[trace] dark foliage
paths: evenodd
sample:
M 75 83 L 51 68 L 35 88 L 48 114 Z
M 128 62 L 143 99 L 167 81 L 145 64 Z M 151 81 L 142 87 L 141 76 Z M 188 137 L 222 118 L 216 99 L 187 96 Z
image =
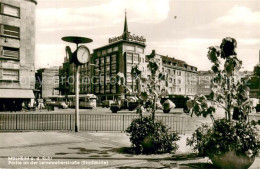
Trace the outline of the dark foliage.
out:
M 237 45 L 237 43 L 235 39 L 233 38 L 228 37 L 224 39 L 223 38 L 221 45 L 220 44 L 221 52 L 221 58 L 226 59 L 230 57 L 232 55 L 236 55 L 235 49 Z
M 220 119 L 215 121 L 214 125 L 211 127 L 204 124 L 200 127 L 193 133 L 192 138 L 187 140 L 187 145 L 193 146 L 193 149 L 198 152 L 200 156 L 209 156 L 209 157 L 227 152 L 231 150 L 235 150 L 238 154 L 241 153 L 246 154 L 250 157 L 253 157 L 257 155 L 260 148 L 259 140 L 257 136 L 257 133 L 255 128 L 255 124 L 250 123 L 245 121 L 228 121 L 225 119 Z
M 153 122 L 152 118 L 149 116 L 147 117 L 139 118 L 132 121 L 131 124 L 126 131 L 126 132 L 130 134 L 130 142 L 131 140 L 133 150 L 138 154 L 142 153 L 145 154 L 152 154 L 169 153 L 173 153 L 178 149 L 178 145 L 173 142 L 179 140 L 179 139 L 178 135 L 174 133 L 170 133 L 168 128 L 161 121 L 157 121 Z

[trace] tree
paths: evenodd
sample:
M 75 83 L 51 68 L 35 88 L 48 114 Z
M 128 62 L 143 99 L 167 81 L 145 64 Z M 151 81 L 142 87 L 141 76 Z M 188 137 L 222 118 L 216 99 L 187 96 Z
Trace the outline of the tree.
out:
M 160 103 L 160 99 L 163 95 L 167 94 L 166 88 L 161 88 L 162 84 L 166 82 L 166 77 L 163 73 L 159 71 L 159 66 L 157 61 L 155 57 L 155 50 L 149 55 L 147 56 L 148 60 L 148 64 L 147 67 L 151 73 L 151 76 L 146 77 L 137 65 L 132 68 L 131 74 L 136 84 L 133 92 L 124 85 L 126 90 L 133 95 L 138 98 L 138 103 L 142 103 L 137 108 L 137 113 L 141 116 L 138 118 L 133 120 L 130 125 L 126 130 L 130 135 L 130 140 L 132 144 L 133 150 L 137 153 L 168 153 L 177 151 L 178 145 L 172 142 L 179 140 L 178 134 L 169 132 L 169 128 L 164 124 L 160 121 L 155 121 L 155 113 L 157 109 L 163 107 Z M 143 117 L 143 112 L 150 112 L 152 116 L 148 116 Z
M 142 103 L 144 104 L 140 104 L 137 108 L 137 113 L 142 117 L 143 112 L 150 112 L 152 117 L 153 122 L 155 119 L 155 114 L 156 110 L 162 108 L 162 106 L 160 102 L 160 98 L 168 93 L 166 89 L 161 87 L 162 86 L 166 86 L 167 84 L 166 79 L 166 75 L 162 72 L 160 72 L 158 63 L 155 57 L 155 51 L 154 51 L 149 55 L 147 56 L 148 62 L 147 68 L 151 74 L 151 75 L 147 77 L 140 69 L 138 65 L 133 66 L 131 71 L 131 75 L 133 78 L 136 84 L 133 86 L 135 86 L 134 91 L 130 92 L 132 91 L 123 83 L 120 84 L 125 87 L 127 93 L 129 93 L 134 96 L 138 98 L 138 102 Z M 120 75 L 121 77 L 124 75 Z
M 258 63 L 254 68 L 254 72 L 253 70 L 254 76 L 260 77 L 260 63 Z
M 199 155 L 208 156 L 211 160 L 213 164 L 221 168 L 247 168 L 251 165 L 259 151 L 260 147 L 255 121 L 250 122 L 248 119 L 248 115 L 253 109 L 253 104 L 249 97 L 249 88 L 247 85 L 248 78 L 236 79 L 238 72 L 241 67 L 242 63 L 237 57 L 236 51 L 237 41 L 233 38 L 228 37 L 223 39 L 220 46 L 210 46 L 208 52 L 208 58 L 213 64 L 212 69 L 215 74 L 215 76 L 212 81 L 212 92 L 210 95 L 211 100 L 208 100 L 202 95 L 198 95 L 192 100 L 188 101 L 187 106 L 192 109 L 192 114 L 205 117 L 210 116 L 213 122 L 212 126 L 205 124 L 196 129 L 191 138 L 187 138 L 187 145 L 193 146 L 193 150 L 197 151 Z M 225 110 L 225 118 L 217 119 L 215 120 L 213 115 L 216 111 L 216 106 L 221 107 Z M 232 120 L 231 113 L 234 109 L 233 116 L 236 111 L 238 115 L 237 120 Z M 213 104 L 209 105 L 209 101 Z
M 214 105 L 213 105 L 209 106 L 207 100 L 205 96 L 201 95 L 196 96 L 194 100 L 190 100 L 187 104 L 189 108 L 192 108 L 192 114 L 194 113 L 198 116 L 202 115 L 207 118 L 208 114 L 214 122 L 213 114 L 216 110 L 215 105 L 222 107 L 225 111 L 225 116 L 226 120 L 231 121 L 231 112 L 235 106 L 239 111 L 242 118 L 246 117 L 253 109 L 253 104 L 249 97 L 249 88 L 246 84 L 249 78 L 245 78 L 240 80 L 236 78 L 241 67 L 242 61 L 238 59 L 236 51 L 237 43 L 234 38 L 227 37 L 223 39 L 220 46 L 212 46 L 208 48 L 208 59 L 213 63 L 212 70 L 215 73 L 215 77 L 213 78 L 212 85 L 213 86 L 211 96 L 212 100 L 210 100 Z M 223 65 L 223 69 L 221 71 L 221 62 L 224 61 Z

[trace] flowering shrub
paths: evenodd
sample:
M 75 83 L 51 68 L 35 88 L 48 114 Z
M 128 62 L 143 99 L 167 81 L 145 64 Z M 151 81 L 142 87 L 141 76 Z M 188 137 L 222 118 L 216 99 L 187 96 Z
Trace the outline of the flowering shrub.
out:
M 169 128 L 164 124 L 160 121 L 155 121 L 154 123 L 152 119 L 149 115 L 148 117 L 146 117 L 135 119 L 131 122 L 131 124 L 126 131 L 126 132 L 130 134 L 130 141 L 131 141 L 134 152 L 138 154 L 140 153 L 149 154 L 169 153 L 173 153 L 177 150 L 178 146 L 177 144 L 172 142 L 179 140 L 178 134 L 174 133 L 169 133 Z

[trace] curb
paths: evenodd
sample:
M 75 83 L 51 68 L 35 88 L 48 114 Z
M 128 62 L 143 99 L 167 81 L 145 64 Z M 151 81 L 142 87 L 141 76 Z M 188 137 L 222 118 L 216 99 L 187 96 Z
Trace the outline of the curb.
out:
M 52 157 L 52 160 L 63 160 L 61 159 L 68 160 L 143 160 L 154 161 L 171 160 L 178 161 L 191 160 L 202 159 L 206 157 L 199 157 L 195 156 L 187 157 L 183 157 L 183 154 L 181 155 L 175 155 L 171 157 L 156 158 L 154 157 L 121 157 L 118 158 L 114 157 L 58 157 Z M 8 156 L 0 156 L 0 158 L 8 158 Z M 34 156 L 30 156 L 31 157 L 36 158 L 39 156 L 32 157 Z M 178 157 L 181 156 L 182 156 L 182 157 Z

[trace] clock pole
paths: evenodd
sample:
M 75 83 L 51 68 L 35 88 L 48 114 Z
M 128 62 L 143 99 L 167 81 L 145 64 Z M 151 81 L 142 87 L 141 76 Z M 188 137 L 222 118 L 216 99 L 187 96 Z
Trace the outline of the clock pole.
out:
M 80 121 L 79 118 L 79 66 L 77 63 L 75 67 L 76 68 L 75 73 L 75 132 L 79 132 Z
M 75 132 L 79 132 L 80 126 L 79 128 L 80 124 L 79 107 L 79 67 L 80 63 L 77 60 L 77 51 L 79 47 L 78 46 L 79 43 L 89 43 L 93 41 L 92 39 L 82 37 L 68 36 L 66 37 L 64 37 L 61 39 L 67 42 L 75 43 L 76 45 L 76 49 L 74 53 L 70 55 L 70 63 L 75 63 L 75 88 L 74 86 L 75 90 L 75 129 L 74 127 Z

